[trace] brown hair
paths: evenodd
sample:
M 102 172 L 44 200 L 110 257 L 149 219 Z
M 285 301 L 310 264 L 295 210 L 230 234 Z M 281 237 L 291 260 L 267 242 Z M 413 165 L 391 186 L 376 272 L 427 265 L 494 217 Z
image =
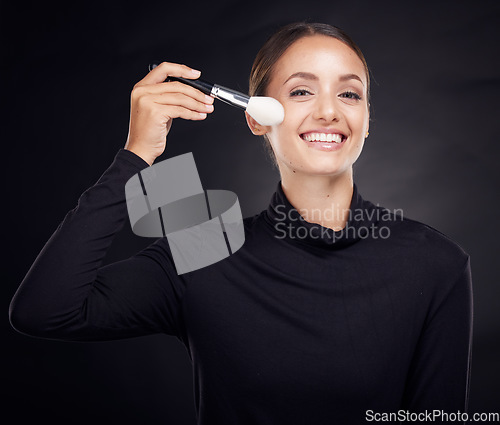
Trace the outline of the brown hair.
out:
M 251 70 L 249 82 L 249 92 L 250 96 L 264 96 L 269 83 L 273 67 L 278 60 L 291 45 L 296 41 L 306 36 L 323 35 L 335 38 L 344 43 L 354 51 L 362 62 L 365 69 L 367 81 L 367 94 L 369 100 L 369 70 L 363 54 L 360 49 L 352 39 L 344 31 L 337 27 L 322 23 L 315 23 L 297 22 L 285 26 L 281 28 L 268 39 L 257 54 Z
M 367 85 L 367 95 L 368 107 L 370 104 L 370 75 L 368 66 L 363 54 L 360 49 L 352 39 L 344 31 L 337 27 L 328 24 L 318 23 L 296 22 L 287 25 L 281 28 L 266 41 L 257 54 L 252 67 L 249 80 L 249 96 L 265 96 L 272 72 L 274 66 L 279 59 L 292 44 L 298 40 L 304 37 L 316 35 L 323 35 L 335 38 L 344 43 L 354 51 L 362 62 L 366 73 Z M 277 164 L 276 159 L 269 142 L 265 136 L 266 142 L 266 148 L 276 166 Z

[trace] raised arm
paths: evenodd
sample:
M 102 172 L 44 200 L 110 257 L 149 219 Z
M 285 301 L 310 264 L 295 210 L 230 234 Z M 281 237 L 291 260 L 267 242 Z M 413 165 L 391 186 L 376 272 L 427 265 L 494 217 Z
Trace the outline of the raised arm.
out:
M 12 326 L 22 333 L 43 338 L 73 340 L 108 340 L 162 332 L 179 335 L 179 307 L 183 290 L 182 280 L 177 275 L 166 239 L 161 239 L 132 258 L 100 267 L 116 233 L 120 230 L 127 219 L 125 184 L 132 176 L 152 163 L 165 149 L 167 136 L 174 118 L 202 120 L 213 110 L 213 99 L 197 90 L 179 82 L 164 82 L 168 75 L 195 79 L 201 74 L 182 64 L 163 63 L 146 75 L 132 90 L 129 133 L 125 148 L 118 152 L 113 163 L 95 185 L 82 194 L 76 207 L 68 213 L 37 257 L 11 301 L 9 315 Z
M 117 154 L 114 161 L 97 183 L 82 194 L 76 207 L 69 212 L 45 245 L 28 272 L 12 300 L 9 311 L 11 324 L 19 331 L 32 336 L 55 339 L 80 340 L 94 340 L 113 339 L 159 332 L 174 332 L 174 321 L 167 307 L 178 284 L 174 266 L 170 263 L 168 245 L 160 240 L 132 258 L 103 267 L 101 265 L 115 235 L 127 220 L 127 213 L 124 188 L 127 179 L 148 165 L 133 153 L 122 149 Z

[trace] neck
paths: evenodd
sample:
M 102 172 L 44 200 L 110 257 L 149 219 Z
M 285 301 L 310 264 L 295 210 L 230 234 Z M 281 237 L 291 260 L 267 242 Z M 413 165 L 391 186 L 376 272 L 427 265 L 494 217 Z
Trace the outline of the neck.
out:
M 336 231 L 343 229 L 346 225 L 348 218 L 350 205 L 353 193 L 353 184 L 352 167 L 349 170 L 341 174 L 333 176 L 327 176 L 282 172 L 281 175 L 281 183 L 284 193 L 289 201 L 293 206 L 306 221 L 319 224 L 324 227 L 330 228 Z

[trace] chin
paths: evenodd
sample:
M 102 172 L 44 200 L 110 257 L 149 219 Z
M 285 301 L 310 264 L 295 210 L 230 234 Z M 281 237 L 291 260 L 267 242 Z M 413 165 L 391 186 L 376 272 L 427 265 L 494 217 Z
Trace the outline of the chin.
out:
M 329 177 L 339 176 L 343 175 L 349 171 L 350 169 L 343 168 L 323 167 L 321 168 L 317 167 L 317 168 L 309 170 L 303 172 L 310 175 L 323 176 L 331 176 Z
M 298 173 L 310 175 L 323 176 L 338 176 L 344 174 L 348 172 L 352 169 L 349 165 L 344 164 L 332 163 L 331 158 L 330 160 L 316 161 L 311 161 L 307 163 L 301 162 L 297 162 L 295 166 L 291 167 L 291 169 Z
M 343 174 L 351 170 L 352 164 L 345 160 L 342 156 L 332 155 L 326 155 L 313 155 L 309 157 L 307 163 L 303 163 L 299 169 L 303 172 L 309 174 L 328 176 L 328 175 L 333 176 Z

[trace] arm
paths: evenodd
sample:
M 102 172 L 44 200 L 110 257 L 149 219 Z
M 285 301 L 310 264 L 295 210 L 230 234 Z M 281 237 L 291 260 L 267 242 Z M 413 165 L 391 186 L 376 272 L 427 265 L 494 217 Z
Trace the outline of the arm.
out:
M 39 254 L 11 301 L 9 315 L 12 326 L 17 330 L 28 335 L 52 339 L 77 340 L 105 340 L 130 337 L 160 332 L 177 333 L 177 307 L 179 303 L 181 287 L 165 240 L 159 240 L 132 258 L 100 268 L 103 260 L 115 234 L 120 230 L 127 219 L 127 212 L 124 187 L 127 180 L 149 164 L 131 152 L 122 149 L 117 154 L 114 161 L 97 183 L 82 194 L 76 207 L 68 213 Z
M 172 261 L 171 253 L 164 238 L 129 260 L 118 262 L 106 267 L 100 267 L 114 236 L 126 221 L 127 213 L 124 187 L 129 178 L 152 163 L 165 149 L 167 136 L 174 118 L 202 120 L 213 110 L 213 98 L 187 85 L 176 82 L 163 83 L 168 76 L 197 78 L 201 73 L 183 65 L 164 62 L 154 69 L 135 85 L 131 95 L 129 133 L 125 148 L 119 151 L 114 162 L 95 185 L 82 194 L 76 208 L 69 212 L 36 259 L 11 302 L 9 316 L 12 326 L 22 333 L 52 339 L 85 340 L 115 339 L 161 332 L 179 335 L 178 310 L 183 288 Z
M 472 338 L 472 316 L 473 312 L 470 258 L 466 257 L 466 262 L 459 275 L 454 277 L 452 286 L 444 297 L 430 311 L 416 349 L 407 381 L 403 404 L 403 408 L 413 412 L 441 410 L 447 413 L 467 412 L 469 393 Z

